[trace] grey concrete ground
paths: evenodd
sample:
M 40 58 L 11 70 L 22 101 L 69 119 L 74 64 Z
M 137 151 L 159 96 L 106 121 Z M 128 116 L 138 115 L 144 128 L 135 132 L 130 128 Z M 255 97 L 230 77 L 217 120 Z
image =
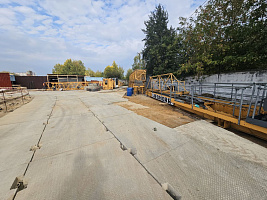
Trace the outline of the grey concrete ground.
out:
M 0 178 L 0 199 L 32 199 L 172 199 L 159 184 L 169 183 L 177 195 L 185 199 L 267 199 L 267 152 L 265 148 L 234 135 L 225 130 L 203 121 L 198 121 L 172 129 L 134 113 L 113 103 L 128 100 L 121 97 L 122 93 L 114 92 L 57 91 L 53 92 L 33 92 L 34 100 L 0 119 Z M 16 193 L 16 190 L 9 190 L 14 178 L 24 174 L 29 187 Z M 127 151 L 120 148 L 121 144 L 135 152 L 133 156 Z M 31 146 L 40 144 L 41 148 L 34 151 L 29 151 Z
M 79 98 L 87 95 L 92 96 L 91 100 L 100 105 L 107 105 L 112 99 L 106 101 L 103 93 L 103 99 L 95 99 L 89 92 L 77 91 L 72 92 L 33 92 L 34 100 L 28 104 L 1 118 L 0 125 L 0 154 L 1 158 L 0 173 L 0 199 L 12 199 L 15 194 L 15 199 L 65 199 L 172 199 L 162 188 L 131 155 L 130 153 L 121 149 L 120 144 L 107 129 Z M 25 179 L 28 183 L 28 187 L 16 193 L 16 190 L 9 190 L 15 177 L 25 174 Z M 30 151 L 30 147 L 38 144 L 42 147 L 34 152 Z

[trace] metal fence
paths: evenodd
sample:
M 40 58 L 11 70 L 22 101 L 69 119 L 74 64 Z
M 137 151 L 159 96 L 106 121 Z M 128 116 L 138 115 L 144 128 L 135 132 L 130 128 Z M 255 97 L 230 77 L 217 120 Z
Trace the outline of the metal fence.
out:
M 256 115 L 260 115 L 262 111 L 262 107 L 267 104 L 265 103 L 267 97 L 266 93 L 267 87 L 267 83 L 216 83 L 212 84 L 202 84 L 186 86 L 186 87 L 190 92 L 191 99 L 198 98 L 205 98 L 205 101 L 209 101 L 212 103 L 218 103 L 228 105 L 233 107 L 233 115 L 234 117 L 237 109 L 238 109 L 238 123 L 240 123 L 241 116 L 241 112 L 243 108 L 247 110 L 246 117 L 254 119 Z
M 27 95 L 29 98 L 30 96 L 29 92 L 26 87 L 18 87 L 14 88 L 7 88 L 9 89 L 4 88 L 0 88 L 0 108 L 7 112 L 9 111 L 12 105 L 13 102 L 13 105 L 15 101 L 18 103 L 22 103 L 22 104 L 26 103 L 26 99 Z

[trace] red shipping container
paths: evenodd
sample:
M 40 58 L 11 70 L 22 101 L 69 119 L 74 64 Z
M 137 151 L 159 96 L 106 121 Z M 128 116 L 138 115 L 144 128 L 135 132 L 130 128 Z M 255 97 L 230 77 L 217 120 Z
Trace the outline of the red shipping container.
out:
M 0 73 L 0 87 L 12 87 L 12 84 L 10 78 L 9 73 Z

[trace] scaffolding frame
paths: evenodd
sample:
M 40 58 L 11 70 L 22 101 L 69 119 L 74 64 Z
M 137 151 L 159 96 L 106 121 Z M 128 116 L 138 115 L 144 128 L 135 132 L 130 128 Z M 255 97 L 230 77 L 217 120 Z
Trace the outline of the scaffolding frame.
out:
M 189 94 L 185 87 L 185 81 L 181 81 L 176 78 L 172 73 L 167 73 L 169 74 L 164 74 L 160 75 L 150 76 L 149 79 L 146 89 L 148 91 L 155 92 L 163 94 L 168 94 L 168 95 L 172 94 L 179 95 Z
M 90 84 L 90 82 L 45 82 L 45 89 L 50 90 L 83 90 L 84 88 Z

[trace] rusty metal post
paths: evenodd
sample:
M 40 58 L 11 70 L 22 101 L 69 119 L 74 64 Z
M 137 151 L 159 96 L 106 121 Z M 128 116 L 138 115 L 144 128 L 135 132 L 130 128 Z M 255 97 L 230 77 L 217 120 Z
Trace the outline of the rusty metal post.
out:
M 22 100 L 24 105 L 24 100 L 23 95 L 22 88 L 20 88 L 21 90 Z
M 3 95 L 4 105 L 5 103 L 6 113 L 7 111 L 7 107 L 5 98 L 4 91 L 2 91 Z
M 31 97 L 29 91 L 27 89 L 27 94 L 30 98 Z

